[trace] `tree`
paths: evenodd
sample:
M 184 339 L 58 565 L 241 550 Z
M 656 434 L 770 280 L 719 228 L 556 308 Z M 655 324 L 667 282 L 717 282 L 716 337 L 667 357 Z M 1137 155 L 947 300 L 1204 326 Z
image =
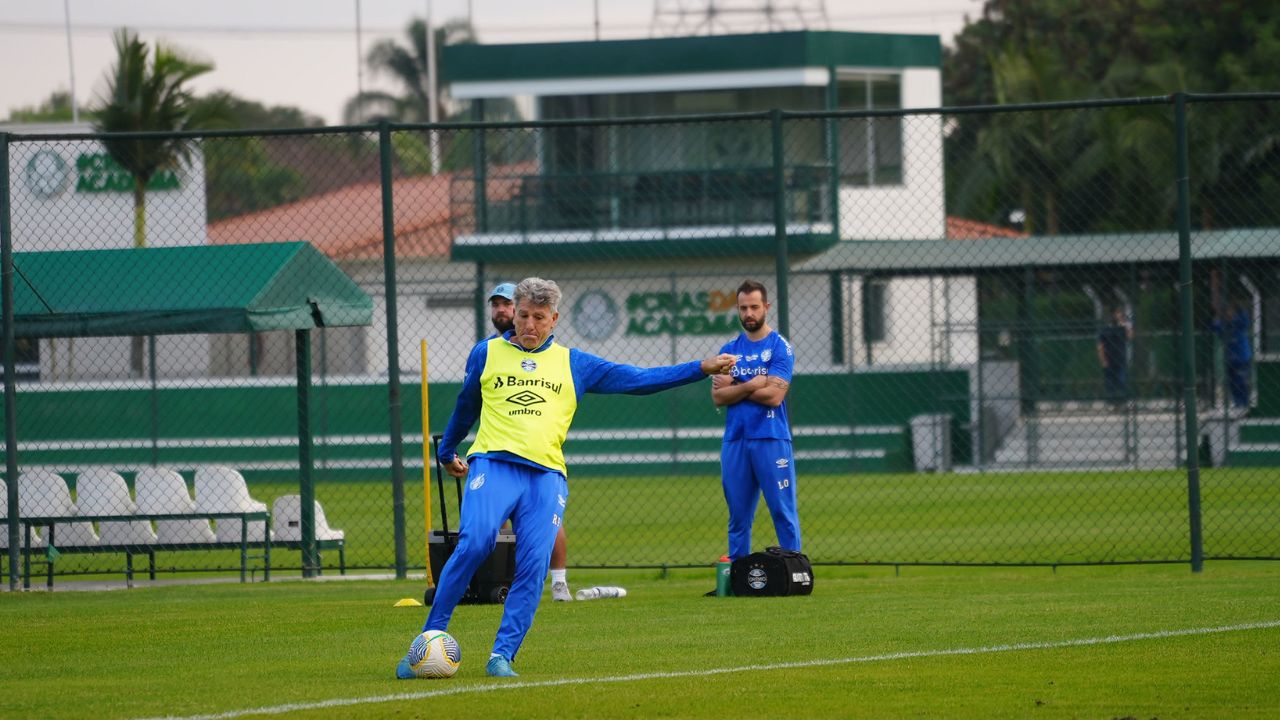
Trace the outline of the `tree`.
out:
M 209 222 L 298 200 L 306 194 L 306 182 L 302 173 L 287 161 L 281 162 L 278 156 L 288 156 L 290 146 L 299 144 L 316 145 L 315 139 L 293 136 L 270 135 L 209 138 L 203 141 L 206 182 L 206 197 Z M 217 126 L 232 129 L 282 129 L 321 126 L 324 120 L 295 107 L 269 106 L 239 97 L 228 91 L 216 91 L 195 100 L 196 113 L 218 118 Z
M 114 34 L 117 57 L 109 76 L 106 96 L 97 111 L 96 130 L 106 133 L 160 132 L 179 132 L 206 125 L 209 119 L 193 113 L 194 98 L 187 85 L 191 80 L 212 70 L 212 64 L 191 60 L 176 49 L 157 43 L 149 60 L 147 45 L 126 27 Z M 108 154 L 134 176 L 134 247 L 146 247 L 146 226 L 145 201 L 147 184 L 158 171 L 175 169 L 190 158 L 191 146 L 185 138 L 140 139 L 108 137 L 104 141 Z
M 465 20 L 452 20 L 434 29 L 435 58 L 428 58 L 424 21 L 415 19 L 406 28 L 407 47 L 385 39 L 372 47 L 365 58 L 374 75 L 388 75 L 395 79 L 403 92 L 396 94 L 380 91 L 365 91 L 348 101 L 344 113 L 347 122 L 354 124 L 384 120 L 405 123 L 424 123 L 430 120 L 428 74 L 431 61 L 440 69 L 443 48 L 447 45 L 473 44 L 479 41 L 474 30 Z M 432 173 L 429 140 L 420 134 L 398 133 L 393 139 L 393 151 L 399 171 L 406 174 Z M 474 140 L 470 131 L 446 132 L 441 140 L 441 169 L 454 170 L 471 167 L 474 163 Z M 491 142 L 486 150 L 489 161 L 503 163 L 527 159 L 532 152 L 527 143 Z M 490 121 L 517 120 L 521 117 L 514 101 L 508 97 L 485 100 L 484 119 Z M 471 119 L 468 107 L 448 111 L 452 105 L 445 91 L 437 94 L 438 119 Z
M 52 92 L 40 105 L 11 109 L 7 122 L 23 123 L 42 122 L 70 122 L 73 118 L 73 111 L 70 93 L 62 90 Z
M 1232 0 L 986 0 L 981 17 L 967 24 L 943 59 L 945 105 L 1006 104 L 1167 95 L 1174 92 L 1236 92 L 1270 89 L 1280 57 L 1280 4 Z M 956 115 L 946 138 L 948 211 L 994 222 L 1004 222 L 1010 210 L 1022 210 L 1032 232 L 1110 232 L 1168 228 L 1174 207 L 1172 110 L 1168 105 Z M 1280 181 L 1280 133 L 1276 133 L 1272 104 L 1254 101 L 1247 103 L 1206 103 L 1191 106 L 1190 143 L 1193 218 L 1202 227 L 1220 227 L 1228 216 L 1232 224 L 1272 225 L 1280 221 L 1280 211 L 1260 199 Z
M 428 58 L 424 20 L 413 19 L 406 28 L 407 47 L 390 40 L 380 41 L 369 50 L 365 62 L 374 75 L 389 75 L 401 87 L 402 93 L 398 95 L 382 91 L 366 90 L 349 100 L 344 111 L 345 121 L 355 124 L 384 119 L 400 122 L 417 123 L 429 121 L 429 66 L 435 62 L 438 74 L 442 50 L 445 45 L 473 44 L 478 41 L 472 25 L 463 20 L 453 20 L 433 29 L 435 58 Z M 437 97 L 438 118 L 447 117 L 447 95 L 442 92 Z
M 120 28 L 114 35 L 117 59 L 109 74 L 107 91 L 97 112 L 96 130 L 106 133 L 152 132 L 175 132 L 194 129 L 208 120 L 193 111 L 193 96 L 187 86 L 191 80 L 212 70 L 212 64 L 192 60 L 176 49 L 157 43 L 149 59 L 148 45 L 126 28 Z M 133 176 L 134 226 L 134 247 L 146 247 L 146 214 L 145 205 L 147 185 L 159 171 L 176 169 L 190 158 L 191 146 L 188 140 L 174 137 L 151 139 L 127 138 L 107 136 L 103 141 L 108 154 Z M 143 370 L 143 345 L 141 337 L 135 337 L 131 350 L 131 369 L 139 377 Z

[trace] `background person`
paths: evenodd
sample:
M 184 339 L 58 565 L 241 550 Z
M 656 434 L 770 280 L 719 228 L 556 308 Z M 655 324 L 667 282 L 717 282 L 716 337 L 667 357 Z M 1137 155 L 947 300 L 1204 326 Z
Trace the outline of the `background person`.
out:
M 1116 307 L 1113 311 L 1111 324 L 1099 331 L 1098 337 L 1097 350 L 1104 377 L 1104 393 L 1107 400 L 1114 405 L 1120 405 L 1128 396 L 1128 356 L 1129 344 L 1133 337 L 1133 330 L 1122 307 Z
M 495 286 L 488 297 L 491 321 L 497 333 L 484 339 L 486 341 L 502 335 L 514 328 L 514 304 L 516 287 L 514 283 L 504 282 Z M 551 557 L 550 570 L 552 600 L 557 601 L 572 601 L 572 595 L 567 582 L 567 538 L 562 524 L 557 533 Z
M 738 314 L 744 331 L 720 350 L 735 356 L 736 360 L 728 375 L 713 377 L 712 398 L 717 407 L 727 407 L 721 456 L 723 489 L 729 513 L 728 530 L 728 549 L 731 560 L 751 554 L 752 525 L 759 497 L 763 494 L 774 524 L 779 546 L 785 549 L 801 551 L 801 537 L 797 506 L 797 486 L 791 437 L 785 401 L 793 371 L 794 355 L 789 342 L 767 324 L 768 301 L 766 288 L 756 280 L 746 280 L 737 290 Z
M 1241 410 L 1249 408 L 1251 399 L 1252 323 L 1250 311 L 1250 298 L 1237 296 L 1230 304 L 1224 313 L 1216 317 L 1213 322 L 1213 328 L 1222 338 L 1224 345 L 1224 358 L 1230 396 L 1233 407 Z
M 442 570 L 424 630 L 447 630 L 452 613 L 479 565 L 492 553 L 500 525 L 510 518 L 516 533 L 516 569 L 486 671 L 489 676 L 515 677 L 511 667 L 536 612 L 553 545 L 567 501 L 568 490 L 562 446 L 582 395 L 588 392 L 646 394 L 680 386 L 729 369 L 734 359 L 726 354 L 673 366 L 647 369 L 610 362 L 596 356 L 556 344 L 552 332 L 559 318 L 560 288 L 553 282 L 532 276 L 516 286 L 515 330 L 476 345 L 467 360 L 466 375 L 436 458 L 452 476 L 469 478 L 460 513 L 458 544 Z M 481 426 L 465 460 L 455 449 L 478 419 Z M 407 654 L 396 667 L 397 678 L 407 679 L 414 677 Z

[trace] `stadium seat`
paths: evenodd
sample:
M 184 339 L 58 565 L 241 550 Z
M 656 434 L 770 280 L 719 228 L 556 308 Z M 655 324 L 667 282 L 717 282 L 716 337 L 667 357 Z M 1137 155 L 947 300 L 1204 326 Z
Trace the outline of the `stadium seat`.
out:
M 272 509 L 273 527 L 273 539 L 283 542 L 297 542 L 302 540 L 301 527 L 301 499 L 298 494 L 280 496 L 274 501 Z M 319 500 L 315 502 L 315 540 L 320 541 L 344 540 L 346 534 L 343 530 L 330 528 Z
M 205 466 L 197 469 L 195 476 L 196 509 L 200 512 L 267 512 L 267 505 L 250 497 L 244 477 L 238 471 L 222 466 Z M 216 536 L 219 542 L 239 542 L 241 537 L 241 520 L 224 518 L 217 521 Z M 264 540 L 262 526 L 255 522 L 250 524 L 247 535 L 249 542 L 260 542 Z
M 135 482 L 137 509 L 140 514 L 175 514 L 195 512 L 195 504 L 192 500 L 185 481 L 176 471 L 162 468 L 146 468 L 138 472 Z M 213 543 L 217 540 L 208 520 L 202 519 L 186 520 L 161 520 L 156 522 L 157 543 L 162 544 Z
M 6 520 L 8 513 L 8 507 L 7 484 L 0 478 L 0 550 L 8 550 L 8 526 Z M 40 536 L 37 529 L 33 528 L 31 542 L 33 547 L 43 547 L 43 540 Z M 21 542 L 23 532 L 21 526 L 19 528 L 19 537 Z
M 74 517 L 79 514 L 65 481 L 59 474 L 46 470 L 36 470 L 20 474 L 18 480 L 19 514 L 26 517 Z M 55 525 L 53 539 L 55 546 L 94 546 L 99 544 L 99 538 L 89 522 L 60 522 Z M 44 539 L 48 542 L 47 532 Z
M 131 516 L 137 511 L 124 478 L 116 472 L 100 469 L 89 469 L 79 474 L 77 481 L 77 505 L 82 515 L 116 515 L 124 517 Z M 99 537 L 102 545 L 118 546 L 150 545 L 156 543 L 157 537 L 148 521 L 131 520 L 127 521 L 99 521 Z

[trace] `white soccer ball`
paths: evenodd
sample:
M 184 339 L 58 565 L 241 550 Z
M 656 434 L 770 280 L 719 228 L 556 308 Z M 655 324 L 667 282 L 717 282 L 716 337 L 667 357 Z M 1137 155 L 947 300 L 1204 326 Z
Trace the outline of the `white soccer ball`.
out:
M 456 674 L 460 666 L 461 652 L 457 641 L 448 633 L 437 630 L 428 630 L 416 637 L 409 648 L 408 657 L 411 668 L 418 678 L 449 678 Z

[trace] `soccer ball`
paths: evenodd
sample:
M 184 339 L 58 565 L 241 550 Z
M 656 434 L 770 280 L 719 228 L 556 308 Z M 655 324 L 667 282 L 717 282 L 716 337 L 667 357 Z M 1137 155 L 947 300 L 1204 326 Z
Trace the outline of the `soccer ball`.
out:
M 422 633 L 412 642 L 408 652 L 408 658 L 411 668 L 418 678 L 449 678 L 457 673 L 461 659 L 461 652 L 457 641 L 448 633 L 437 630 L 429 630 Z

